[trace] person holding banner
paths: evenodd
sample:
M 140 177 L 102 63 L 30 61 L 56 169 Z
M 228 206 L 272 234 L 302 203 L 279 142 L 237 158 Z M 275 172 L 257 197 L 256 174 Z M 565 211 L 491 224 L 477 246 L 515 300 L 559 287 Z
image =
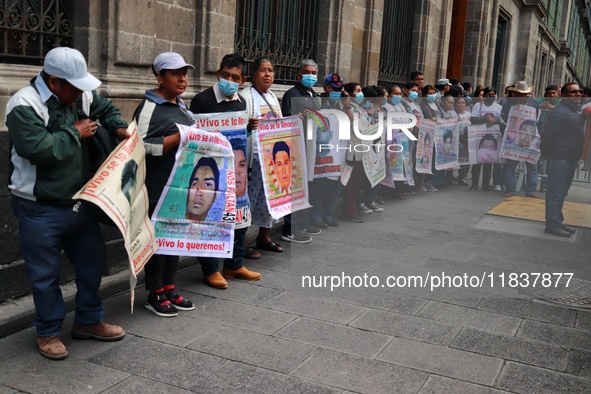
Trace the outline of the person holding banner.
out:
M 176 150 L 180 142 L 180 133 L 176 124 L 191 125 L 195 122 L 180 95 L 185 91 L 189 79 L 187 70 L 196 68 L 185 61 L 180 54 L 173 52 L 166 52 L 158 55 L 153 62 L 152 70 L 158 81 L 158 88 L 145 91 L 145 96 L 135 111 L 133 117 L 137 120 L 139 136 L 143 141 L 146 152 L 146 183 L 149 199 L 149 215 L 152 216 L 175 163 Z M 145 265 L 145 288 L 150 292 L 143 307 L 162 317 L 176 317 L 179 310 L 195 310 L 195 304 L 175 291 L 175 281 L 179 258 L 178 256 L 160 255 L 156 252 Z
M 501 123 L 500 116 L 502 109 L 501 105 L 496 102 L 496 90 L 491 87 L 486 87 L 483 91 L 483 99 L 475 103 L 472 109 L 472 115 L 470 119 L 471 123 L 475 125 L 484 124 L 488 127 L 500 130 L 499 126 Z M 481 170 L 482 168 L 482 187 L 483 191 L 488 192 L 492 191 L 490 186 L 491 176 L 492 174 L 494 191 L 501 191 L 501 184 L 502 168 L 501 164 L 472 164 L 472 180 L 471 191 L 477 191 Z
M 243 89 L 240 93 L 245 100 L 247 115 L 252 128 L 248 138 L 248 147 L 247 156 L 249 160 L 250 181 L 248 191 L 252 214 L 252 224 L 259 226 L 259 232 L 255 242 L 259 249 L 282 253 L 284 249 L 277 243 L 271 240 L 270 231 L 273 224 L 273 219 L 268 208 L 264 191 L 261 163 L 254 136 L 258 131 L 258 120 L 262 118 L 270 119 L 282 117 L 281 108 L 279 101 L 270 88 L 274 81 L 274 70 L 272 62 L 266 58 L 259 58 L 254 61 L 252 67 L 252 86 Z M 302 242 L 310 242 L 311 238 L 302 236 Z
M 502 108 L 501 117 L 504 123 L 507 124 L 512 109 L 519 106 L 526 108 L 534 112 L 536 121 L 539 120 L 540 114 L 539 106 L 536 99 L 528 96 L 532 93 L 533 88 L 528 86 L 525 81 L 516 81 L 513 87 L 507 88 L 511 93 L 511 98 Z M 503 179 L 505 183 L 505 191 L 504 196 L 509 197 L 513 195 L 515 191 L 515 171 L 519 161 L 508 158 L 503 170 Z M 525 196 L 532 198 L 540 198 L 536 193 L 538 180 L 536 165 L 526 161 L 527 174 Z M 533 132 L 535 138 L 537 133 L 536 129 L 542 126 L 539 122 L 528 122 L 526 120 L 521 123 L 526 123 L 525 129 L 521 130 L 521 125 L 519 130 L 526 134 Z M 522 147 L 531 145 L 531 137 L 523 137 L 517 145 Z M 506 133 L 510 133 L 510 128 L 508 124 Z
M 240 215 L 241 219 L 235 223 L 233 253 L 232 259 L 224 259 L 223 276 L 220 272 L 218 259 L 209 257 L 200 257 L 199 260 L 205 280 L 210 286 L 220 289 L 228 288 L 227 278 L 235 278 L 249 280 L 258 280 L 262 277 L 260 273 L 249 270 L 243 266 L 243 259 L 245 255 L 245 245 L 246 233 L 251 222 L 251 214 L 248 196 L 241 198 L 247 194 L 248 174 L 247 168 L 248 164 L 247 157 L 246 141 L 232 136 L 228 136 L 234 155 L 234 166 L 236 181 L 237 210 L 241 209 L 247 215 Z M 223 57 L 216 75 L 219 81 L 213 86 L 196 95 L 191 102 L 191 110 L 196 115 L 218 113 L 230 113 L 246 110 L 246 100 L 238 92 L 239 87 L 247 80 L 244 75 L 245 65 L 244 58 L 238 54 L 228 54 Z M 252 258 L 260 258 L 260 254 L 249 248 L 246 255 Z M 247 127 L 247 131 L 253 131 L 255 120 L 251 119 Z M 243 200 L 246 206 L 239 206 Z
M 62 250 L 73 265 L 77 290 L 74 321 L 71 330 L 71 338 L 82 339 L 90 338 L 102 341 L 118 341 L 126 335 L 121 327 L 103 322 L 104 310 L 99 291 L 106 258 L 106 251 L 102 233 L 89 203 L 71 199 L 88 180 L 88 156 L 85 151 L 87 142 L 94 137 L 97 127 L 96 118 L 114 136 L 121 140 L 128 138 L 126 122 L 121 119 L 119 111 L 112 103 L 95 92 L 101 82 L 88 72 L 86 61 L 79 51 L 66 47 L 58 47 L 49 51 L 44 60 L 42 71 L 32 80 L 30 85 L 21 89 L 9 100 L 6 110 L 6 122 L 11 149 L 10 157 L 11 167 L 9 185 L 13 210 L 18 220 L 21 246 L 27 273 L 31 283 L 36 315 L 33 323 L 37 331 L 36 343 L 41 356 L 51 360 L 61 360 L 68 357 L 68 352 L 61 338 L 61 329 L 67 311 L 59 284 Z M 78 119 L 75 102 L 79 99 L 88 107 L 87 112 L 91 119 Z

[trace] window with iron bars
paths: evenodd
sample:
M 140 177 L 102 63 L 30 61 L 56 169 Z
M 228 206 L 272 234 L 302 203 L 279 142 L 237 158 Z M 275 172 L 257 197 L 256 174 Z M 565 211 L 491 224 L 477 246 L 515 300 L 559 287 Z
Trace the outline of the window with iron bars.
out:
M 33 64 L 41 64 L 46 53 L 53 48 L 59 46 L 70 46 L 72 42 L 73 26 L 71 20 L 73 1 L 45 0 L 0 0 L 0 61 L 12 63 Z
M 270 58 L 274 66 L 275 76 L 275 83 L 295 84 L 300 62 L 304 59 L 311 59 L 316 60 L 318 24 L 319 18 L 319 1 L 315 0 L 237 0 L 237 11 L 235 35 L 235 51 L 244 56 L 247 63 L 246 75 L 250 75 L 252 62 L 260 57 Z
M 391 0 L 384 2 L 384 8 L 379 66 L 378 84 L 389 89 L 396 84 L 404 84 L 408 81 L 410 72 L 409 68 L 413 21 L 414 15 L 414 8 L 413 1 L 409 0 Z

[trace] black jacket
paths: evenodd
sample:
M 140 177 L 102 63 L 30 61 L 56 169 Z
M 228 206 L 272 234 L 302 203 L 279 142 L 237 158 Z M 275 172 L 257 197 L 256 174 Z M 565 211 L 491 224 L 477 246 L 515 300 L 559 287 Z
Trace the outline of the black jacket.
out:
M 320 101 L 316 93 L 312 89 L 312 97 L 308 92 L 307 88 L 299 81 L 295 86 L 287 91 L 284 95 L 282 99 L 282 106 L 281 111 L 284 116 L 290 116 L 295 114 L 292 111 L 292 98 L 297 98 L 304 101 L 297 102 L 297 106 L 299 110 L 307 109 L 320 110 Z
M 580 159 L 582 154 L 584 142 L 584 116 L 579 112 L 580 108 L 578 104 L 570 100 L 566 99 L 561 101 L 554 110 L 549 113 L 547 126 L 545 132 L 542 137 L 541 150 L 544 157 L 551 160 L 562 160 L 575 161 Z

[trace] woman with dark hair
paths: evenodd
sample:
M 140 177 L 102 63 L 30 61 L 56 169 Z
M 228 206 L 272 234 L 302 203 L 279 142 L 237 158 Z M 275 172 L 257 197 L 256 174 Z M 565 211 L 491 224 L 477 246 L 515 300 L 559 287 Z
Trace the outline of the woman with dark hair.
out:
M 175 163 L 176 150 L 180 142 L 180 135 L 177 124 L 190 125 L 194 124 L 194 120 L 181 97 L 188 83 L 188 70 L 195 67 L 186 63 L 179 53 L 168 52 L 157 55 L 151 68 L 158 81 L 158 88 L 147 90 L 144 98 L 135 111 L 133 117 L 137 121 L 139 135 L 142 139 L 146 150 L 146 183 L 149 199 L 149 217 L 153 213 Z M 144 307 L 161 317 L 176 317 L 179 310 L 192 310 L 196 307 L 192 302 L 177 293 L 174 286 L 179 256 L 160 255 L 154 254 L 145 265 L 145 287 L 150 292 Z
M 264 190 L 260 158 L 255 141 L 259 119 L 283 118 L 279 101 L 270 88 L 274 81 L 274 66 L 269 58 L 257 58 L 252 65 L 252 86 L 243 89 L 240 93 L 245 98 L 247 116 L 251 119 L 253 130 L 252 134 L 248 137 L 248 147 L 249 169 L 251 173 L 251 178 L 248 188 L 252 217 L 252 224 L 259 226 L 259 231 L 256 241 L 257 248 L 275 252 L 284 252 L 283 248 L 277 243 L 271 240 L 271 228 L 273 224 L 273 219 L 268 209 Z M 310 242 L 311 237 L 300 235 L 305 238 L 301 242 Z

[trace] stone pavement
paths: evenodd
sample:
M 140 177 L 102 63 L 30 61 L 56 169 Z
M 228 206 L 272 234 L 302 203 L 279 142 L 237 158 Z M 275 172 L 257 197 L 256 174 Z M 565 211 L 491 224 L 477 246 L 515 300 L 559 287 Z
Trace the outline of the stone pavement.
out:
M 123 341 L 109 344 L 69 339 L 71 312 L 63 332 L 70 355 L 66 361 L 48 361 L 36 353 L 33 328 L 0 339 L 0 393 L 127 393 L 131 392 L 268 393 L 589 393 L 591 389 L 591 310 L 569 308 L 531 298 L 527 290 L 509 286 L 512 273 L 546 273 L 535 286 L 556 284 L 556 273 L 572 272 L 578 284 L 591 285 L 591 230 L 580 229 L 574 239 L 561 239 L 543 234 L 543 224 L 483 215 L 502 200 L 501 193 L 468 192 L 466 187 L 452 186 L 437 193 L 423 193 L 408 197 L 406 201 L 389 199 L 384 212 L 368 215 L 364 224 L 341 223 L 339 228 L 325 230 L 308 245 L 291 245 L 284 254 L 265 253 L 261 260 L 246 260 L 247 266 L 263 273 L 260 282 L 231 281 L 228 290 L 215 290 L 203 284 L 199 267 L 191 266 L 179 274 L 177 286 L 198 308 L 172 319 L 159 318 L 143 308 L 145 290 L 137 288 L 134 315 L 129 314 L 129 292 L 105 300 L 107 321 L 122 325 L 129 333 Z M 591 204 L 591 184 L 575 186 L 567 200 Z M 430 285 L 446 275 L 462 288 L 420 288 L 419 275 Z M 309 276 L 314 285 L 327 276 L 329 288 L 302 287 L 303 276 Z M 403 276 L 398 288 L 386 286 L 388 276 Z M 346 280 L 349 275 L 352 285 L 330 289 L 331 281 Z M 563 279 L 555 292 L 565 291 Z M 367 286 L 357 287 L 363 279 L 367 275 Z

